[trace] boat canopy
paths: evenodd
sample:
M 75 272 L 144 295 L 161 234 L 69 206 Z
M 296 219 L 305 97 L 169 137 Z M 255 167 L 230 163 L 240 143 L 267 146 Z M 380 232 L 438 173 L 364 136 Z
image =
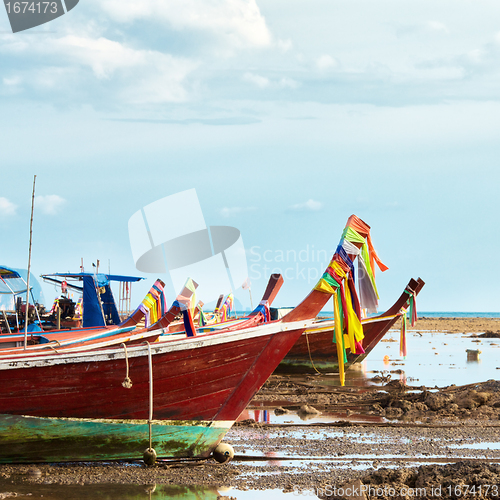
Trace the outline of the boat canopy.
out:
M 16 297 L 26 293 L 27 285 L 27 269 L 12 268 L 0 264 L 0 310 L 15 311 L 15 305 Z M 31 298 L 30 302 L 44 304 L 44 296 L 40 284 L 32 273 L 30 273 L 30 294 Z
M 116 325 L 120 324 L 120 317 L 111 288 L 110 283 L 112 281 L 123 283 L 137 282 L 145 278 L 139 277 L 127 276 L 97 273 L 58 273 L 42 275 L 43 281 L 61 285 L 66 281 L 67 288 L 74 290 L 82 294 L 83 302 L 83 327 L 103 327 L 109 325 Z M 68 284 L 67 280 L 74 281 Z
M 142 277 L 126 276 L 120 275 L 97 273 L 87 273 L 83 272 L 81 273 L 57 273 L 42 275 L 43 278 L 50 277 L 59 277 L 78 280 L 82 280 L 86 277 L 94 277 L 99 286 L 104 286 L 111 281 L 126 282 L 135 282 L 145 279 Z
M 0 294 L 18 294 L 26 292 L 27 285 L 25 281 L 21 276 L 19 272 L 15 269 L 4 266 L 0 266 Z

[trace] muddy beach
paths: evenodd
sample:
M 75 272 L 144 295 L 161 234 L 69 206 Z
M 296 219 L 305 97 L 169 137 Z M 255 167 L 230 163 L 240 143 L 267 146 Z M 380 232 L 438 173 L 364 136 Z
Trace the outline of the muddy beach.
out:
M 51 498 L 159 498 L 254 498 L 241 492 L 253 492 L 256 499 L 272 490 L 273 498 L 305 495 L 315 498 L 343 498 L 341 486 L 359 480 L 363 486 L 362 498 L 498 498 L 500 485 L 500 383 L 491 367 L 489 379 L 468 383 L 438 385 L 427 383 L 422 375 L 410 373 L 405 360 L 394 359 L 394 363 L 383 364 L 380 358 L 379 369 L 366 369 L 360 384 L 353 373 L 350 386 L 331 385 L 336 376 L 272 376 L 257 395 L 247 411 L 223 440 L 235 449 L 235 460 L 222 466 L 211 459 L 199 461 L 159 461 L 154 467 L 146 467 L 142 462 L 11 465 L 0 465 L 0 499 L 10 495 Z M 433 331 L 446 333 L 427 348 L 439 350 L 441 358 L 435 356 L 431 361 L 444 359 L 446 348 L 461 339 L 485 351 L 495 349 L 495 336 L 500 330 L 500 320 L 483 318 L 421 318 L 411 333 L 413 341 L 428 345 L 427 334 Z M 373 351 L 374 359 L 395 350 L 396 331 L 377 352 Z M 454 380 L 453 363 L 449 360 L 450 381 Z M 475 363 L 467 365 L 467 369 L 477 368 Z M 482 366 L 492 364 L 486 359 Z
M 436 317 L 420 317 L 413 330 L 418 331 L 427 331 L 432 330 L 444 332 L 457 333 L 472 334 L 476 333 L 481 334 L 488 332 L 500 333 L 500 318 L 490 318 L 478 317 L 458 318 Z

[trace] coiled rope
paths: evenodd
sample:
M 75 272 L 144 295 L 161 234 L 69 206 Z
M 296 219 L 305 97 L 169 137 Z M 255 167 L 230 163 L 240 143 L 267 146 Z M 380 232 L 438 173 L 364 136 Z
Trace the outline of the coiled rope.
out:
M 122 384 L 123 387 L 129 389 L 132 387 L 132 381 L 129 376 L 129 365 L 127 349 L 126 344 L 122 343 L 121 344 L 124 349 L 126 365 L 126 376 Z

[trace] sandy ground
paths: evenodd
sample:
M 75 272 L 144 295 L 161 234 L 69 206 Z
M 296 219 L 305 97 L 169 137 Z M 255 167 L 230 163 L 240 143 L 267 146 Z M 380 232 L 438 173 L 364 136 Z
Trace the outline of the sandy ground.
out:
M 492 380 L 460 387 L 452 386 L 436 389 L 403 386 L 400 381 L 389 381 L 380 387 L 334 387 L 323 385 L 312 377 L 294 378 L 272 376 L 256 397 L 259 401 L 266 401 L 276 414 L 314 415 L 331 410 L 349 413 L 358 412 L 366 417 L 364 422 L 352 422 L 346 418 L 324 424 L 262 424 L 249 420 L 237 423 L 223 441 L 232 444 L 236 454 L 235 461 L 221 465 L 212 460 L 181 462 L 164 461 L 150 468 L 139 462 L 102 464 L 0 465 L 0 499 L 12 495 L 51 498 L 50 485 L 62 487 L 89 485 L 94 498 L 122 498 L 124 485 L 151 493 L 179 485 L 195 493 L 203 486 L 200 495 L 231 496 L 220 492 L 229 487 L 255 490 L 274 489 L 323 498 L 341 498 L 339 488 L 346 483 L 360 479 L 366 490 L 360 498 L 500 498 L 500 382 Z M 433 330 L 479 334 L 500 331 L 500 319 L 457 319 L 421 318 L 415 331 Z M 117 485 L 104 496 L 96 488 L 110 483 Z M 63 495 L 68 499 L 73 498 L 69 491 Z
M 415 327 L 411 327 L 410 330 L 422 331 L 433 330 L 446 332 L 477 333 L 493 332 L 500 333 L 500 318 L 436 318 L 420 317 Z

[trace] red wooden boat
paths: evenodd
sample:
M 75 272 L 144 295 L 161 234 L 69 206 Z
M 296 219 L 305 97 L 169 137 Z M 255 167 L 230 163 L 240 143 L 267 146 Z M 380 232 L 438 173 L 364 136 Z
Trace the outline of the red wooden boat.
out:
M 333 328 L 334 320 L 330 319 L 318 319 L 312 327 L 307 329 L 294 345 L 277 368 L 275 373 L 314 373 L 318 371 L 329 373 L 338 371 L 338 360 L 336 348 L 333 342 L 334 334 Z M 361 343 L 365 352 L 360 354 L 348 351 L 346 368 L 363 361 L 384 336 L 401 318 L 408 308 L 411 295 L 417 296 L 425 284 L 419 277 L 418 280 L 411 279 L 404 291 L 392 307 L 382 314 L 362 320 L 364 338 Z
M 311 319 L 328 299 L 328 295 L 313 291 L 290 317 L 278 322 L 262 324 L 259 310 L 247 318 L 238 330 L 231 328 L 188 338 L 174 334 L 157 343 L 96 349 L 90 344 L 77 347 L 75 353 L 69 348 L 49 353 L 0 355 L 0 458 L 0 462 L 23 462 L 141 458 L 147 443 L 147 430 L 151 427 L 153 445 L 162 457 L 206 457 L 212 452 L 230 427 L 306 327 L 312 323 Z M 273 275 L 263 299 L 272 301 L 282 282 L 281 276 Z M 165 327 L 180 312 L 171 308 L 154 327 Z M 149 393 L 154 387 L 154 397 Z
M 145 433 L 150 423 L 152 427 L 152 442 L 161 457 L 208 457 L 258 390 L 329 298 L 326 294 L 314 290 L 293 312 L 281 321 L 187 338 L 166 340 L 152 344 L 89 350 L 61 355 L 53 354 L 12 358 L 0 356 L 0 462 L 29 462 L 63 460 L 83 460 L 141 458 L 147 443 Z M 138 436 L 142 436 L 142 444 L 138 442 Z M 149 395 L 152 386 L 154 396 Z

